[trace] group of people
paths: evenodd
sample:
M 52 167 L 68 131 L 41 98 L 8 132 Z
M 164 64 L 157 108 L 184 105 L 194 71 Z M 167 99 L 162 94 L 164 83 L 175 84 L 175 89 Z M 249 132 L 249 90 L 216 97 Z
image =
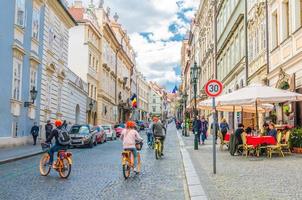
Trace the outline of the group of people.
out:
M 134 171 L 137 171 L 137 154 L 136 143 L 141 142 L 142 138 L 138 132 L 135 128 L 136 126 L 135 122 L 131 121 L 127 121 L 129 122 L 126 122 L 126 127 L 122 132 L 120 138 L 122 141 L 124 150 L 129 150 L 133 152 L 134 160 Z M 146 142 L 150 143 L 153 142 L 153 138 L 157 137 L 160 138 L 162 150 L 161 152 L 163 152 L 163 144 L 165 139 L 166 133 L 166 125 L 161 122 L 157 117 L 153 117 L 153 122 L 150 122 L 149 127 L 147 130 L 148 141 Z
M 39 135 L 40 128 L 39 127 L 37 124 L 37 122 L 34 122 L 34 124 L 31 129 L 31 132 L 30 132 L 33 138 L 33 145 L 36 145 L 38 135 Z M 51 124 L 51 120 L 47 120 L 46 124 L 45 125 L 45 131 L 46 139 L 48 138 L 52 131 L 54 127 L 52 123 Z M 62 123 L 62 127 L 66 129 L 68 131 L 70 130 L 71 126 L 71 122 L 66 123 L 68 122 L 65 119 Z

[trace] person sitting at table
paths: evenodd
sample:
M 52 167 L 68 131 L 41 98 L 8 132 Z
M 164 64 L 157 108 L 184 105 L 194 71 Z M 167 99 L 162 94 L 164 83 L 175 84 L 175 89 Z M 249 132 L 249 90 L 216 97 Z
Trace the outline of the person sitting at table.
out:
M 271 122 L 269 125 L 269 129 L 270 129 L 267 135 L 269 136 L 273 136 L 275 139 L 276 141 L 277 139 L 277 131 L 275 127 L 275 124 Z
M 243 142 L 241 136 L 244 131 L 244 126 L 241 122 L 240 124 L 239 122 L 237 130 L 235 131 L 235 135 L 237 139 L 238 143 L 239 144 L 243 144 Z
M 250 126 L 246 128 L 245 131 L 248 135 L 252 134 L 252 128 Z
M 228 123 L 227 123 L 225 118 L 223 118 L 220 124 L 220 129 L 223 136 L 223 141 L 225 138 L 226 133 L 227 135 L 227 131 L 229 131 L 229 127 Z
M 261 133 L 263 136 L 268 135 L 269 131 L 270 131 L 269 126 L 269 124 L 268 123 L 264 123 L 263 126 L 262 131 L 261 129 Z

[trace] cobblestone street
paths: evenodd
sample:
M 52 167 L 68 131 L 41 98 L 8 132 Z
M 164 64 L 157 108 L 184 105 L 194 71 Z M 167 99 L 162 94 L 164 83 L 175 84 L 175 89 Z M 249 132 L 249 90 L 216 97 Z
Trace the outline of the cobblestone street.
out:
M 253 157 L 231 156 L 227 150 L 220 151 L 217 144 L 217 174 L 213 176 L 212 159 L 212 141 L 210 137 L 205 146 L 199 146 L 199 151 L 193 150 L 193 135 L 188 138 L 183 137 L 186 148 L 189 153 L 194 166 L 199 176 L 202 185 L 208 198 L 214 200 L 228 199 L 249 200 L 260 199 L 264 200 L 269 199 L 292 199 L 302 199 L 302 193 L 301 189 L 302 179 L 301 169 L 302 163 L 301 155 L 294 154 L 290 155 L 286 154 L 284 158 L 279 157 L 276 155 L 271 159 L 264 157 L 257 158 Z
M 121 148 L 121 141 L 108 142 L 91 149 L 72 149 L 74 162 L 71 175 L 67 180 L 60 179 L 58 174 L 52 170 L 51 174 L 46 177 L 40 176 L 38 167 L 41 155 L 1 165 L 0 166 L 0 199 L 11 200 L 22 199 L 26 199 L 30 200 L 37 199 L 41 200 L 56 197 L 56 199 L 112 199 L 130 199 L 128 200 L 137 199 L 165 199 L 181 200 L 185 199 L 185 191 L 183 166 L 179 149 L 179 145 L 175 129 L 174 127 L 169 130 L 165 146 L 165 157 L 161 160 L 155 160 L 154 153 L 145 143 L 142 152 L 142 171 L 140 175 L 132 177 L 127 180 L 123 178 L 120 158 Z M 140 133 L 145 137 L 145 132 Z

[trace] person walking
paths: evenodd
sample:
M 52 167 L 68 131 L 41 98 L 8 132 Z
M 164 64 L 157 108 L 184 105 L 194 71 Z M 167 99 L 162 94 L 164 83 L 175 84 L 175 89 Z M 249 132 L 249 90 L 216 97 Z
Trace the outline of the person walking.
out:
M 201 134 L 201 121 L 199 115 L 196 120 L 194 120 L 193 124 L 193 128 L 194 134 L 197 134 L 198 142 L 198 144 L 201 144 L 200 140 Z
M 39 134 L 39 127 L 38 127 L 36 122 L 34 122 L 34 124 L 32 128 L 31 129 L 31 133 L 33 137 L 33 145 L 36 145 L 37 138 Z
M 50 120 L 47 120 L 47 122 L 45 126 L 46 139 L 47 138 L 48 138 L 51 133 L 53 129 L 53 125 L 52 125 Z
M 223 136 L 223 141 L 225 137 L 225 136 L 229 130 L 229 126 L 228 123 L 227 123 L 225 118 L 223 118 L 220 124 L 220 130 Z
M 205 118 L 205 116 L 202 116 L 201 119 L 201 126 L 200 130 L 201 134 L 201 140 L 203 145 L 206 144 L 204 143 L 207 137 L 208 123 L 208 122 Z

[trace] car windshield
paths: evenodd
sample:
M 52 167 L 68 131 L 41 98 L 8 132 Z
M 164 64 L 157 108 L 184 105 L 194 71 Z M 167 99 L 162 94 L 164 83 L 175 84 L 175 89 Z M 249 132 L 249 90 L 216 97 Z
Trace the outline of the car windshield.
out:
M 105 129 L 103 130 L 110 130 L 110 127 L 108 126 L 101 126 Z
M 89 134 L 89 128 L 86 126 L 73 126 L 70 131 L 70 134 L 76 134 L 85 135 Z

